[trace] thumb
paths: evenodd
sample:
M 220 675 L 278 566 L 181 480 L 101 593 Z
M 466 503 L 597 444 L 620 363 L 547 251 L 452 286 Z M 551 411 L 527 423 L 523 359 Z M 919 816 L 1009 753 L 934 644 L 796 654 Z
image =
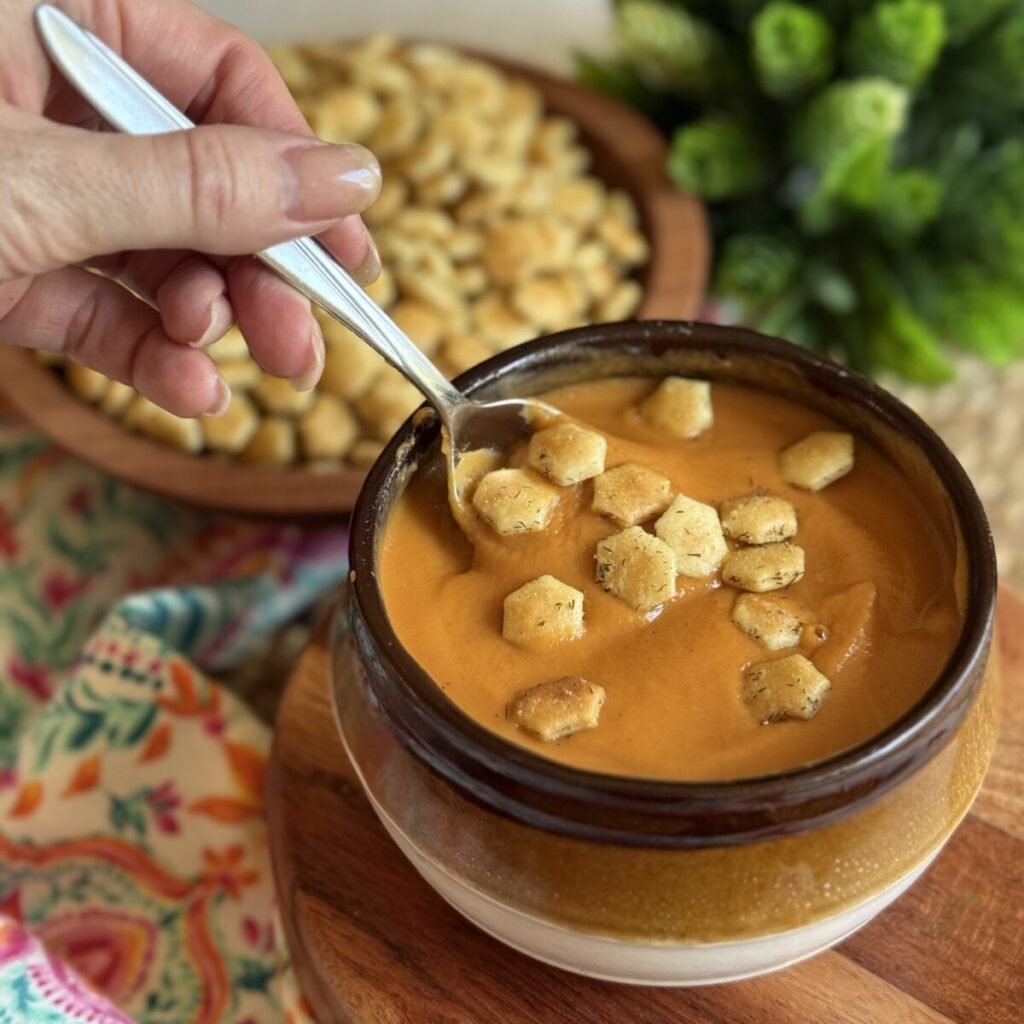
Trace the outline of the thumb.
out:
M 380 167 L 371 153 L 358 145 L 330 145 L 296 135 L 240 126 L 213 125 L 161 135 L 133 136 L 68 129 L 44 132 L 22 141 L 27 159 L 9 165 L 15 181 L 7 180 L 7 191 L 16 190 L 15 218 L 0 231 L 24 231 L 26 240 L 48 238 L 45 250 L 34 258 L 50 265 L 14 268 L 23 273 L 36 273 L 93 256 L 131 249 L 192 249 L 222 255 L 247 254 L 291 238 L 320 232 L 347 215 L 360 212 L 376 199 L 380 186 Z M 7 251 L 32 249 L 14 244 Z

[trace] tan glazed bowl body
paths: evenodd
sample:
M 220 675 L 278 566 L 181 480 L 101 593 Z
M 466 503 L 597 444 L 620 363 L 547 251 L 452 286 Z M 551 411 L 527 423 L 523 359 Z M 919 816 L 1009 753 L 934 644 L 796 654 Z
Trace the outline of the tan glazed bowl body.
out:
M 956 565 L 964 626 L 948 663 L 920 702 L 879 736 L 823 760 L 774 775 L 707 784 L 612 776 L 559 765 L 496 736 L 462 714 L 401 646 L 388 621 L 377 581 L 377 548 L 390 511 L 413 470 L 438 442 L 435 423 L 407 423 L 372 470 L 355 509 L 351 545 L 352 580 L 333 632 L 333 695 L 340 733 L 369 798 L 393 838 L 428 882 L 464 915 L 501 940 L 537 958 L 583 974 L 642 984 L 707 984 L 775 970 L 837 943 L 888 905 L 927 868 L 971 805 L 984 776 L 995 741 L 998 671 L 990 653 L 996 581 L 991 538 L 978 498 L 962 469 L 935 434 L 907 408 L 865 378 L 784 342 L 739 329 L 679 322 L 648 322 L 584 328 L 538 340 L 483 363 L 461 379 L 462 386 L 480 396 L 538 393 L 559 385 L 610 376 L 688 374 L 771 390 L 824 410 L 876 444 L 901 468 L 944 525 L 944 540 Z

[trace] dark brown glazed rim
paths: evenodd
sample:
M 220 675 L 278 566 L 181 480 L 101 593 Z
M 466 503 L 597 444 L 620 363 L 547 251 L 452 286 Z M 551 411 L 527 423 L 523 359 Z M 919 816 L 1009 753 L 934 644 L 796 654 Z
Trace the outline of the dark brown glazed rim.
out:
M 438 439 L 434 417 L 410 418 L 371 470 L 353 513 L 349 556 L 354 573 L 349 602 L 350 625 L 372 697 L 400 743 L 431 771 L 480 806 L 529 826 L 588 841 L 666 848 L 694 848 L 737 844 L 804 832 L 853 814 L 918 770 L 947 743 L 962 723 L 980 685 L 990 648 L 997 579 L 992 539 L 982 506 L 965 472 L 938 436 L 912 411 L 867 378 L 794 345 L 747 330 L 688 322 L 650 321 L 585 327 L 543 338 L 494 357 L 459 379 L 464 390 L 483 396 L 498 391 L 511 375 L 532 377 L 555 368 L 577 367 L 624 355 L 643 363 L 684 348 L 709 362 L 702 374 L 728 380 L 731 362 L 754 359 L 798 375 L 828 402 L 857 406 L 920 448 L 944 485 L 963 536 L 967 569 L 966 611 L 961 635 L 939 678 L 916 705 L 884 732 L 864 743 L 807 766 L 767 776 L 717 782 L 683 782 L 601 774 L 556 763 L 505 740 L 471 720 L 440 689 L 399 642 L 388 621 L 377 579 L 377 544 L 390 507 L 414 465 Z

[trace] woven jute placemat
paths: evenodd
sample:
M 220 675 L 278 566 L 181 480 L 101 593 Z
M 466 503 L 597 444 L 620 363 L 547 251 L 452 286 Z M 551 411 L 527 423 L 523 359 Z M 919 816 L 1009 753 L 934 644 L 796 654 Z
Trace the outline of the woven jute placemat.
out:
M 987 511 L 993 529 L 1001 579 L 1024 590 L 1024 362 L 1000 370 L 973 358 L 962 357 L 955 360 L 957 375 L 955 382 L 935 388 L 912 385 L 884 377 L 879 381 L 920 414 L 944 439 L 969 474 Z

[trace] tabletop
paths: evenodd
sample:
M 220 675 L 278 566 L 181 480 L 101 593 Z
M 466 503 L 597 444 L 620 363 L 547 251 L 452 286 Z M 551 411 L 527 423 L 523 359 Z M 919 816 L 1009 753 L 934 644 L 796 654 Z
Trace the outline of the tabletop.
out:
M 595 1024 L 621 1020 L 649 1024 L 896 1024 L 1017 1024 L 1024 997 L 1024 599 L 1005 589 L 999 601 L 999 643 L 1005 675 L 1000 739 L 985 784 L 968 817 L 923 878 L 888 910 L 837 948 L 780 973 L 729 985 L 690 989 L 635 988 L 579 978 L 531 960 L 499 944 L 459 917 L 422 881 L 384 832 L 359 788 L 334 727 L 327 698 L 327 660 L 322 641 L 309 647 L 291 680 L 279 712 L 269 774 L 268 807 L 272 853 L 283 921 L 297 974 L 320 1019 L 343 1024 L 473 1024 L 530 1021 L 539 1024 Z

